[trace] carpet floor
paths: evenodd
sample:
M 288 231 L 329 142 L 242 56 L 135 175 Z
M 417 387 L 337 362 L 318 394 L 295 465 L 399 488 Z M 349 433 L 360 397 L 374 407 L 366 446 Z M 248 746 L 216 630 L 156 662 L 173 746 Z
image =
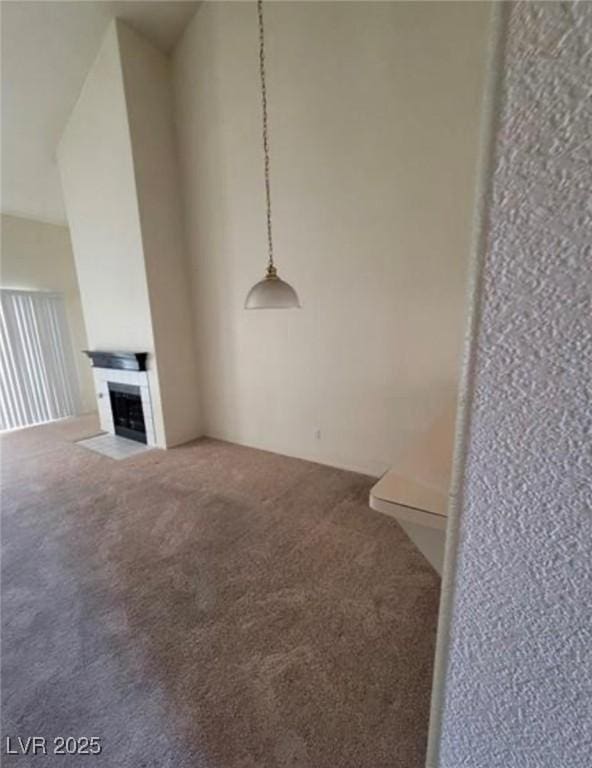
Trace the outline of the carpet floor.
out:
M 118 462 L 77 445 L 75 441 L 98 432 L 94 418 L 83 417 L 7 434 L 2 438 L 2 764 L 150 768 L 423 768 L 440 580 L 394 521 L 367 508 L 372 478 L 207 438 L 169 451 L 152 451 Z M 99 737 L 102 749 L 100 756 L 7 756 L 6 735 L 18 747 L 17 737 L 45 736 L 49 755 L 56 749 L 55 737 Z

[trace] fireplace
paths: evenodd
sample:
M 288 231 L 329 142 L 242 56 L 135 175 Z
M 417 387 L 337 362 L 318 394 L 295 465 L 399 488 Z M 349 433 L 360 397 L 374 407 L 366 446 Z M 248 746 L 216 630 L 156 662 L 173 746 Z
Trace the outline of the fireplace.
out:
M 148 443 L 142 403 L 141 390 L 139 386 L 109 381 L 108 388 L 113 418 L 113 423 L 115 434 L 144 443 Z
M 85 350 L 85 354 L 90 358 L 97 396 L 97 404 L 102 431 L 119 435 L 153 446 L 158 446 L 152 402 L 150 381 L 149 354 L 145 352 L 98 350 Z

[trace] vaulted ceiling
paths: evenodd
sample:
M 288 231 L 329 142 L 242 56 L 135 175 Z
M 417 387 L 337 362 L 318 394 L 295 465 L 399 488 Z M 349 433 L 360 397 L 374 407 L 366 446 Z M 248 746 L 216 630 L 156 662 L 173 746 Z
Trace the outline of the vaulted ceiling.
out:
M 111 19 L 117 17 L 126 21 L 166 53 L 170 53 L 200 3 L 158 0 L 150 1 L 133 0 L 126 2 L 70 2 L 3 0 L 0 6 L 2 27 L 1 126 L 2 169 L 1 202 L 2 211 L 45 221 L 65 222 L 65 213 L 56 158 L 56 147 L 65 124 L 79 94 L 87 73 L 97 53 L 104 33 Z

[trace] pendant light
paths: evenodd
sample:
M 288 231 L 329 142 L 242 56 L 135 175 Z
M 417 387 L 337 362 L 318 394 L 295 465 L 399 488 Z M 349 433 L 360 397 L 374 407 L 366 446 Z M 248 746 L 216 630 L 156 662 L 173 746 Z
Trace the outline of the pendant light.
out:
M 266 197 L 266 209 L 268 252 L 268 264 L 264 279 L 254 285 L 248 293 L 245 304 L 245 309 L 283 309 L 300 307 L 298 296 L 292 286 L 279 278 L 274 262 L 273 251 L 271 211 L 270 176 L 270 166 L 268 132 L 267 97 L 265 71 L 263 4 L 262 0 L 257 0 L 257 6 L 259 25 L 259 61 L 262 107 L 262 130 L 264 161 L 264 173 Z

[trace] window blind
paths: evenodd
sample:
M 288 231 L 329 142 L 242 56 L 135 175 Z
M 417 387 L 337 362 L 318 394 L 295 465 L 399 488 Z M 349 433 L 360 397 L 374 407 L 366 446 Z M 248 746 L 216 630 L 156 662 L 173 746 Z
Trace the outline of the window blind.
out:
M 74 415 L 80 412 L 80 398 L 78 381 L 62 295 L 52 293 L 15 291 L 0 288 L 0 430 L 12 429 Z

